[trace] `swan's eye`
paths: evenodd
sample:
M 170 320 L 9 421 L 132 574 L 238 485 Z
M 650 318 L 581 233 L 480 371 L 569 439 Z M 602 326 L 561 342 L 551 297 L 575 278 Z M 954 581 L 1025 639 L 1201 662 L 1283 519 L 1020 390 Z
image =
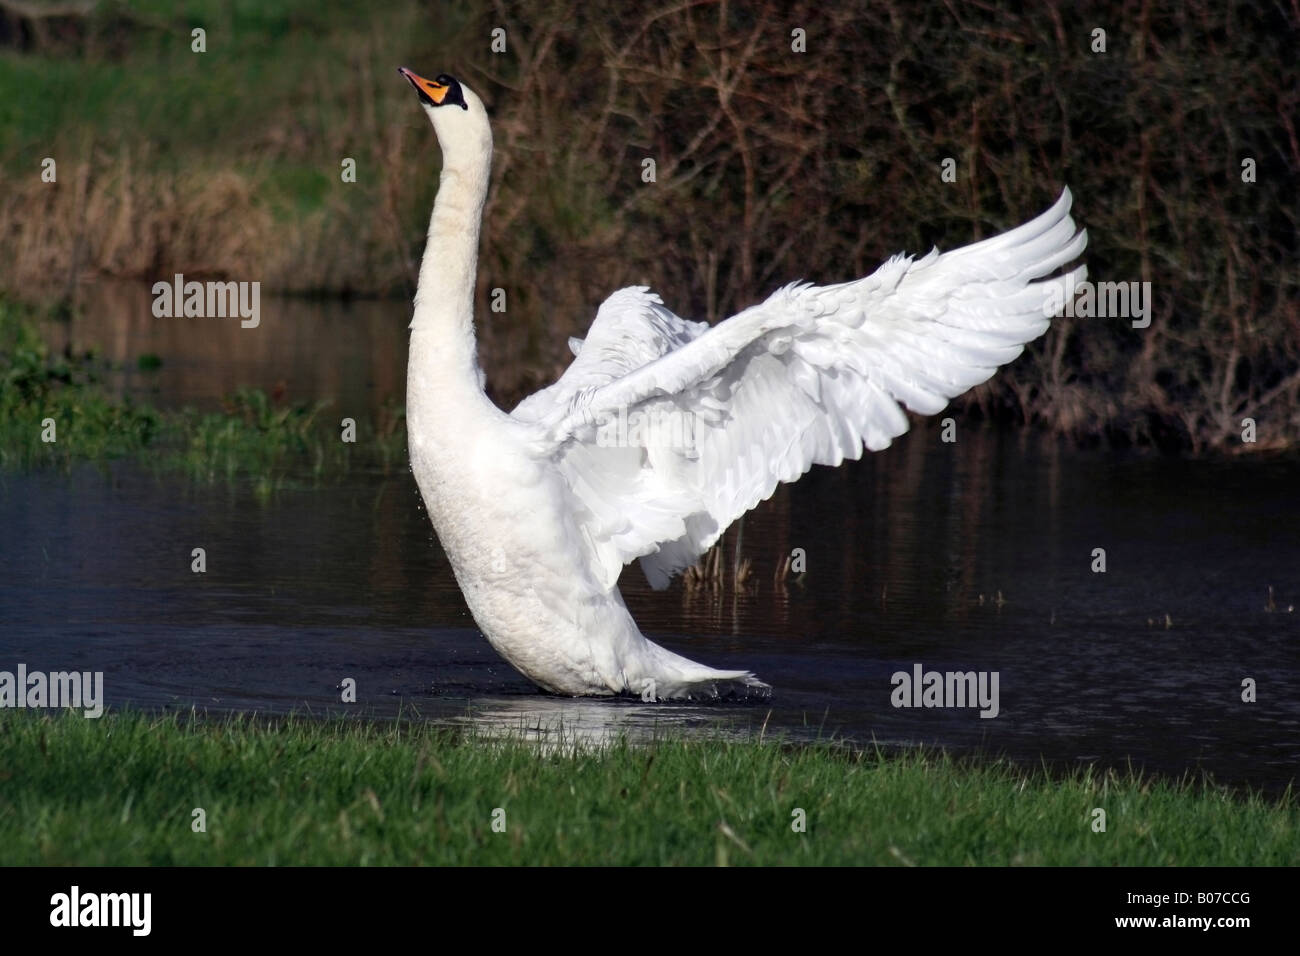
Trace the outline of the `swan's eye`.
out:
M 465 111 L 469 108 L 464 98 L 459 82 L 452 76 L 445 74 L 439 74 L 434 82 L 446 88 L 445 94 L 439 101 L 440 105 L 452 104 L 461 106 Z

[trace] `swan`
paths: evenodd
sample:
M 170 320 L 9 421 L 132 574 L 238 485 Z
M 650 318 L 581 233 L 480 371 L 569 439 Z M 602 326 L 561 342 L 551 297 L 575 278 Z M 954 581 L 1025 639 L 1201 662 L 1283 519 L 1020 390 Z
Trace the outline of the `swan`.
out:
M 1082 282 L 1086 267 L 1044 280 L 1083 252 L 1088 238 L 1071 220 L 1068 187 L 1049 210 L 1018 228 L 943 254 L 896 255 L 868 277 L 821 287 L 798 281 L 715 326 L 678 317 L 648 287 L 623 288 L 601 304 L 585 340 L 569 340 L 575 358 L 557 382 L 528 397 L 507 414 L 487 398 L 474 344 L 473 305 L 482 211 L 489 186 L 493 138 L 485 105 L 471 89 L 447 73 L 428 80 L 402 67 L 436 133 L 444 160 L 419 273 L 411 323 L 406 406 L 410 465 L 429 516 L 473 617 L 493 649 L 545 691 L 570 696 L 634 694 L 645 700 L 718 696 L 721 691 L 766 695 L 771 688 L 749 671 L 713 669 L 654 644 L 639 631 L 616 585 L 623 566 L 637 558 L 652 587 L 660 589 L 713 545 L 730 523 L 815 464 L 834 465 L 886 447 L 909 427 L 900 405 L 927 416 L 987 378 L 1048 328 L 1051 301 L 1064 302 L 1066 281 Z

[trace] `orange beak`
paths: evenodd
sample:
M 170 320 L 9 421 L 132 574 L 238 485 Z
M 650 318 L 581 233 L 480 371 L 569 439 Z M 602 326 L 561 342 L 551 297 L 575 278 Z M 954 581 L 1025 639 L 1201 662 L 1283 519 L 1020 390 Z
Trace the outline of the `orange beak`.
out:
M 431 105 L 441 104 L 448 91 L 447 87 L 435 81 L 426 79 L 404 67 L 399 67 L 398 72 L 412 85 L 423 100 L 428 100 Z

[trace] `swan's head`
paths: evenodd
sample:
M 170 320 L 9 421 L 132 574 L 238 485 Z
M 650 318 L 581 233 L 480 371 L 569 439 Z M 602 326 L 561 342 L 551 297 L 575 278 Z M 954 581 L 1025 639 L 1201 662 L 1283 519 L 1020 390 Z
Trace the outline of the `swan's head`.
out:
M 432 122 L 446 161 L 454 162 L 462 157 L 468 161 L 491 151 L 491 133 L 485 106 L 475 93 L 450 75 L 440 74 L 433 80 L 426 79 L 402 66 L 398 71 L 416 91 L 422 106 Z

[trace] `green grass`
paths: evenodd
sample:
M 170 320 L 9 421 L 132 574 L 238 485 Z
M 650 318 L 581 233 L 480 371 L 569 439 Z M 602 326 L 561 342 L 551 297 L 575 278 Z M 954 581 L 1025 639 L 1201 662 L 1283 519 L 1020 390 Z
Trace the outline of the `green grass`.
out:
M 858 755 L 828 744 L 795 748 L 771 742 L 667 739 L 641 747 L 620 742 L 603 751 L 543 752 L 523 742 L 493 742 L 423 724 L 236 717 L 212 721 L 111 712 L 98 720 L 5 711 L 0 723 L 0 864 L 910 864 L 1225 865 L 1292 864 L 1300 855 L 1296 803 L 1230 795 L 1213 788 L 1083 772 L 1058 780 L 995 763 L 975 764 L 936 754 Z M 1107 832 L 1093 833 L 1091 812 L 1106 809 Z M 806 833 L 791 829 L 795 809 L 806 811 Z M 206 833 L 191 828 L 196 807 L 206 812 Z M 505 810 L 505 832 L 493 832 L 493 812 Z
M 201 481 L 253 479 L 259 492 L 269 493 L 289 478 L 319 480 L 348 473 L 355 460 L 388 469 L 405 460 L 405 437 L 401 412 L 393 413 L 383 429 L 368 420 L 357 421 L 356 443 L 343 443 L 340 430 L 321 416 L 324 404 L 277 404 L 261 390 L 245 388 L 226 398 L 222 412 L 200 412 L 191 408 L 168 413 L 105 391 L 100 382 L 104 367 L 93 353 L 79 356 L 52 355 L 25 312 L 0 301 L 0 467 L 67 466 L 81 461 L 101 463 L 129 457 L 162 471 L 179 472 Z M 54 441 L 46 441 L 52 420 Z
M 338 122 L 342 99 L 331 85 L 328 96 L 306 105 L 300 101 L 304 71 L 346 62 L 347 42 L 374 20 L 354 6 L 293 0 L 270 3 L 230 3 L 225 0 L 192 0 L 184 4 L 144 2 L 104 4 L 98 20 L 88 22 L 87 30 L 99 40 L 77 55 L 60 48 L 24 55 L 4 51 L 0 59 L 0 153 L 51 148 L 51 144 L 68 142 L 69 129 L 112 146 L 139 141 L 142 131 L 163 153 L 173 148 L 191 153 L 215 149 L 230 152 L 263 132 L 261 124 L 249 120 L 290 114 L 309 104 L 305 119 Z M 193 52 L 191 30 L 197 26 L 206 30 L 206 53 Z

